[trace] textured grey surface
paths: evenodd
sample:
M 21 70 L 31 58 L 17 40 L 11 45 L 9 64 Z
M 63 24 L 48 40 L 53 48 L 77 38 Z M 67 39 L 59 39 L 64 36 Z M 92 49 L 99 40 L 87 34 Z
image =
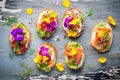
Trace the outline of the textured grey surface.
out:
M 54 3 L 58 0 L 34 0 L 36 1 L 31 0 L 27 1 L 28 0 L 23 0 L 21 1 L 17 0 L 16 5 L 17 3 L 17 8 L 23 10 L 20 12 L 16 14 L 19 16 L 19 21 L 24 23 L 30 30 L 32 34 L 32 40 L 30 48 L 32 49 L 36 49 L 38 48 L 40 44 L 47 41 L 51 43 L 56 47 L 57 51 L 57 62 L 60 62 L 64 64 L 65 66 L 65 71 L 62 73 L 58 72 L 55 67 L 49 74 L 48 72 L 48 74 L 40 72 L 36 67 L 32 60 L 35 56 L 35 52 L 33 55 L 29 56 L 27 56 L 29 53 L 29 49 L 24 55 L 18 56 L 20 55 L 14 55 L 14 57 L 12 61 L 9 57 L 9 53 L 12 53 L 11 49 L 10 49 L 8 40 L 8 36 L 10 32 L 10 27 L 8 26 L 2 26 L 2 21 L 0 24 L 0 80 L 16 80 L 25 68 L 23 68 L 18 64 L 21 62 L 23 62 L 29 65 L 33 70 L 33 75 L 45 74 L 50 76 L 57 77 L 61 74 L 70 75 L 78 75 L 94 71 L 98 71 L 104 68 L 105 69 L 110 68 L 108 67 L 119 66 L 120 64 L 120 57 L 117 58 L 117 57 L 112 58 L 111 55 L 112 54 L 120 55 L 120 10 L 120 0 L 92 0 L 94 1 L 86 0 L 79 0 L 79 2 L 75 3 L 71 3 L 71 7 L 75 7 L 79 9 L 83 13 L 84 17 L 87 17 L 86 13 L 91 7 L 93 10 L 93 18 L 89 17 L 85 19 L 85 28 L 82 34 L 79 38 L 75 40 L 67 38 L 68 39 L 64 39 L 64 37 L 65 33 L 63 32 L 62 25 L 62 19 L 64 12 L 68 9 L 61 5 L 61 0 L 59 0 L 59 5 L 56 6 Z M 90 44 L 90 37 L 91 31 L 95 24 L 96 24 L 100 21 L 107 21 L 107 17 L 108 15 L 112 15 L 115 19 L 117 23 L 117 26 L 112 28 L 114 37 L 112 45 L 110 51 L 107 52 L 102 54 L 97 52 Z M 58 15 L 59 25 L 56 32 L 55 33 L 50 39 L 44 40 L 40 38 L 39 37 L 36 32 L 35 30 L 36 24 L 35 26 L 36 19 L 40 11 L 45 9 L 48 8 L 52 9 L 56 11 Z M 63 50 L 66 43 L 71 40 L 72 41 L 78 41 L 83 47 L 85 55 L 86 61 L 85 59 L 85 63 L 82 69 L 77 71 L 72 71 L 67 68 L 64 62 L 64 59 Z M 102 56 L 104 56 L 108 59 L 106 64 L 105 65 L 101 65 L 97 60 L 97 59 Z M 26 15 L 25 10 L 28 7 L 32 7 L 34 11 L 33 14 L 34 15 Z M 60 41 L 55 41 L 53 40 L 56 35 L 57 35 L 60 37 Z M 93 70 L 87 68 L 87 65 L 91 65 L 94 66 Z M 1 13 L 2 15 L 4 16 L 6 15 Z

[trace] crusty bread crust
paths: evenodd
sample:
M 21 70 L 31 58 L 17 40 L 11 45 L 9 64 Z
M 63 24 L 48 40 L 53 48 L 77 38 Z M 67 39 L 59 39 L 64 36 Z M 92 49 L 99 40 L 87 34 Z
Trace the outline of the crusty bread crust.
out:
M 57 53 L 56 49 L 51 43 L 47 42 L 44 43 L 40 45 L 47 45 L 48 46 L 49 45 L 52 49 L 53 47 L 54 55 L 54 64 L 50 66 L 47 66 L 52 69 L 52 67 L 53 69 L 56 63 L 56 59 Z M 40 70 L 37 65 L 36 65 L 39 70 Z M 43 71 L 42 69 L 41 71 Z
M 54 10 L 52 10 L 48 8 L 43 10 L 39 13 L 39 14 L 36 20 L 36 28 L 37 28 L 41 25 L 38 24 L 38 20 L 41 13 L 45 11 L 52 11 Z M 44 36 L 43 39 L 47 39 L 51 37 L 53 33 L 54 34 L 56 30 L 56 28 L 51 34 L 50 32 L 50 36 Z M 58 25 L 58 16 L 56 17 L 57 23 Z M 54 11 L 54 12 L 55 12 L 56 11 Z M 56 12 L 56 14 L 57 14 L 57 13 Z
M 32 35 L 29 29 L 22 23 L 21 24 L 25 26 L 29 34 L 28 44 L 28 48 L 26 48 L 25 47 L 25 51 L 21 51 L 19 52 L 17 51 L 14 53 L 19 54 L 23 54 L 27 51 L 26 50 L 28 50 L 29 46 L 30 47 Z M 10 32 L 15 28 L 16 28 L 17 23 L 15 24 L 14 24 L 10 30 Z M 9 42 L 11 46 L 10 38 L 10 34 L 9 36 Z
M 69 37 L 75 39 L 79 37 L 80 37 L 80 36 L 82 33 L 84 29 L 84 19 L 82 19 L 81 21 L 82 25 L 83 30 L 82 28 L 81 31 L 76 35 L 78 36 L 72 37 L 74 36 Z M 80 13 L 82 14 L 81 11 L 75 8 L 70 8 L 70 9 L 64 12 L 64 15 L 62 21 L 64 21 L 64 19 L 66 15 L 67 12 L 72 10 L 76 10 Z M 64 32 L 67 34 L 67 33 L 64 29 L 63 27 Z M 63 22 L 63 23 L 64 23 L 65 22 Z M 64 25 L 63 24 L 63 26 L 64 26 Z
M 91 35 L 91 45 L 99 52 L 105 52 L 109 50 L 111 48 L 100 50 L 96 48 L 98 47 L 94 45 L 94 33 L 97 29 L 98 25 L 100 23 L 103 23 L 107 24 L 109 26 L 104 26 L 107 28 L 111 30 L 111 35 L 110 46 L 111 46 L 113 38 L 113 35 L 111 26 L 106 22 L 99 22 L 99 23 L 97 23 L 93 29 L 92 28 Z
M 83 56 L 83 62 L 82 65 L 76 69 L 71 69 L 70 67 L 68 67 L 69 69 L 76 71 L 82 69 L 85 61 L 85 56 L 84 53 L 82 53 L 83 55 L 82 56 Z M 68 44 L 66 44 L 65 49 L 66 49 L 67 46 L 68 46 Z M 83 52 L 83 49 L 82 46 L 80 45 Z M 82 62 L 80 61 L 79 65 Z M 63 56 L 68 57 L 66 55 Z M 66 58 L 65 58 L 66 59 Z M 65 60 L 66 61 L 66 60 Z M 65 63 L 66 63 L 66 62 Z

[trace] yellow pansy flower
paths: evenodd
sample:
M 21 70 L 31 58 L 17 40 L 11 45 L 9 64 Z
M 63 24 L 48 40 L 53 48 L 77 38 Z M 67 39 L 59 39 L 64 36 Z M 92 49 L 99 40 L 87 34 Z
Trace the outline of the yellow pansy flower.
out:
M 116 22 L 112 16 L 108 16 L 108 22 L 114 26 L 116 26 L 117 23 Z
M 26 10 L 26 14 L 31 15 L 33 13 L 33 9 L 31 8 L 27 8 Z
M 104 36 L 104 31 L 102 30 L 101 29 L 98 33 L 98 37 L 100 37 Z
M 77 54 L 76 49 L 72 48 L 71 52 L 69 52 L 73 55 L 76 55 Z
M 49 58 L 45 56 L 43 56 L 42 64 L 43 63 L 45 63 Z
M 77 23 L 81 21 L 77 18 L 74 19 L 69 23 L 75 25 Z
M 61 72 L 63 72 L 64 71 L 64 67 L 62 63 L 58 62 L 56 65 L 57 70 Z
M 108 58 L 102 57 L 101 56 L 98 60 L 99 62 L 103 64 L 106 63 L 107 59 Z
M 77 34 L 77 32 L 75 31 L 70 30 L 68 34 L 69 38 L 71 36 L 75 37 Z
M 42 56 L 40 55 L 38 54 L 40 53 L 37 53 L 35 58 L 34 58 L 33 62 L 38 63 L 41 59 L 42 61 Z
M 50 22 L 50 18 L 45 18 L 41 21 L 44 22 L 45 21 L 49 23 Z
M 70 0 L 63 0 L 63 1 L 62 5 L 67 8 L 71 7 L 70 6 Z

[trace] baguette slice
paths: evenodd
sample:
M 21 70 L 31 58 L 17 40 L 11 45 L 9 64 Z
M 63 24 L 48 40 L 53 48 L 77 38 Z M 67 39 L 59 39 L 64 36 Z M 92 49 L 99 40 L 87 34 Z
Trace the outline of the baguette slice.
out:
M 82 46 L 81 47 L 80 43 L 76 42 L 69 42 L 65 47 L 64 51 L 65 61 L 66 65 L 67 63 L 68 68 L 72 69 L 73 70 L 77 70 L 82 68 L 84 63 L 85 57 Z
M 26 27 L 27 26 L 22 23 L 18 22 L 19 23 L 14 24 L 11 29 L 10 32 L 9 38 L 10 48 L 12 48 L 13 51 L 17 54 L 24 54 L 27 49 L 28 51 L 29 46 L 30 48 L 31 40 L 32 36 L 30 30 Z M 22 36 L 23 34 L 24 38 L 22 41 L 15 41 L 15 37 L 12 35 L 12 31 L 16 29 L 17 29 L 20 28 L 23 30 Z M 18 32 L 17 35 L 19 36 Z
M 44 43 L 40 46 L 36 52 L 36 56 L 33 61 L 34 61 L 38 69 L 45 72 L 49 72 L 53 69 L 51 68 L 54 68 L 56 61 L 56 55 L 57 53 L 56 48 L 50 43 L 46 42 Z M 47 51 L 49 52 L 46 52 Z
M 54 34 L 58 25 L 58 17 L 55 11 L 54 11 L 50 9 L 46 9 L 41 12 L 40 13 L 37 18 L 36 23 L 36 30 L 38 34 L 41 38 L 46 39 L 52 36 L 52 34 Z
M 63 29 L 69 38 L 74 38 L 74 39 L 79 37 L 82 33 L 82 32 L 84 29 L 84 18 L 80 10 L 79 10 L 75 8 L 70 8 L 69 10 L 65 11 L 63 18 Z
M 111 26 L 106 22 L 98 22 L 100 23 L 96 24 L 92 31 L 91 38 L 91 45 L 99 52 L 105 52 L 109 50 L 111 46 L 113 38 L 113 35 Z

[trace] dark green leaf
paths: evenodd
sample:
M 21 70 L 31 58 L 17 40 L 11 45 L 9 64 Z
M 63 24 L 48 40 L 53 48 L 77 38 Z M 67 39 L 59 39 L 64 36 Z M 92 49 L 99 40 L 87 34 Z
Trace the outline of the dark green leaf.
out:
M 12 59 L 14 58 L 14 54 L 10 53 L 9 54 L 9 58 Z

